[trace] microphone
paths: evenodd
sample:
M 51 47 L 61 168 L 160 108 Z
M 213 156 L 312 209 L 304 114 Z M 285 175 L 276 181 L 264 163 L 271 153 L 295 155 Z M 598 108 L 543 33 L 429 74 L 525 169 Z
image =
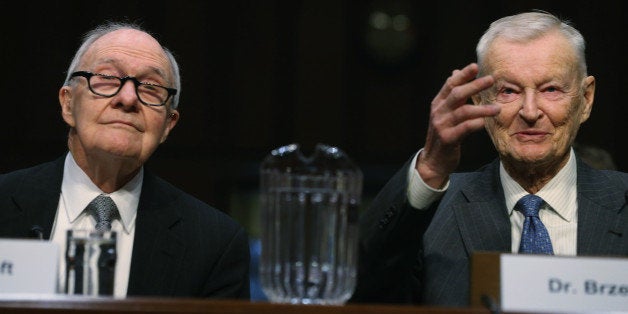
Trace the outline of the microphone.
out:
M 493 298 L 485 294 L 481 295 L 481 301 L 484 306 L 489 310 L 491 314 L 501 314 L 500 308 Z
M 40 240 L 43 240 L 44 238 L 43 233 L 43 229 L 41 226 L 37 225 L 33 225 L 30 230 L 30 233 L 31 237 L 36 238 Z

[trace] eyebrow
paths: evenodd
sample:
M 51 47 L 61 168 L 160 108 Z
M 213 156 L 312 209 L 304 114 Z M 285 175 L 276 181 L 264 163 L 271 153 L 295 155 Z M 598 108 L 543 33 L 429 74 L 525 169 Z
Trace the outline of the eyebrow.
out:
M 152 66 L 148 66 L 149 72 L 156 74 L 160 77 L 167 81 L 166 83 L 171 84 L 170 80 L 167 79 L 167 76 L 164 70 L 160 68 Z M 111 64 L 115 66 L 119 66 L 120 63 L 118 59 L 108 58 L 106 59 L 102 59 L 98 60 L 93 64 L 96 66 L 103 64 Z

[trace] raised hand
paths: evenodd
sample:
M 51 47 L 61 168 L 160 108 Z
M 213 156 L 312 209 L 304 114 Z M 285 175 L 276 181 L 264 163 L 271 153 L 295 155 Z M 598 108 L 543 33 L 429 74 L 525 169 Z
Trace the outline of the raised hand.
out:
M 434 188 L 441 188 L 447 181 L 450 173 L 454 171 L 459 164 L 461 143 L 466 136 L 484 127 L 484 119 L 499 114 L 500 106 L 493 104 L 476 105 L 469 103 L 469 99 L 494 84 L 494 79 L 490 76 L 476 77 L 478 73 L 478 67 L 476 63 L 471 63 L 461 70 L 454 70 L 432 102 L 428 130 L 424 148 L 419 157 L 415 166 L 424 182 Z

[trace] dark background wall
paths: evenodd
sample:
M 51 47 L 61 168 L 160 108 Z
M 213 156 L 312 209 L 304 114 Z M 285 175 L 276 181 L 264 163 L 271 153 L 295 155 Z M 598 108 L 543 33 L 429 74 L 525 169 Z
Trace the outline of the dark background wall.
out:
M 0 15 L 1 39 L 0 58 L 3 120 L 0 124 L 0 173 L 46 161 L 65 153 L 67 130 L 60 116 L 57 95 L 70 60 L 84 32 L 106 19 L 136 21 L 151 31 L 177 55 L 182 71 L 181 120 L 166 143 L 159 148 L 148 166 L 163 177 L 209 203 L 245 221 L 255 213 L 259 163 L 272 148 L 291 143 L 301 143 L 306 150 L 319 142 L 337 146 L 346 151 L 363 170 L 365 179 L 365 201 L 369 199 L 385 182 L 423 143 L 431 100 L 451 71 L 475 60 L 474 45 L 490 22 L 499 17 L 531 9 L 543 9 L 570 19 L 586 38 L 589 72 L 597 77 L 597 91 L 592 117 L 581 129 L 578 141 L 603 148 L 611 153 L 620 170 L 628 171 L 628 153 L 625 146 L 627 107 L 625 93 L 627 85 L 626 14 L 620 1 L 453 1 L 324 1 L 313 0 L 276 1 L 123 1 L 33 1 L 11 2 L 19 7 L 13 10 L 3 1 Z M 465 141 L 461 170 L 469 170 L 495 158 L 495 152 L 483 131 Z M 389 25 L 385 21 L 394 21 L 398 30 L 372 27 Z

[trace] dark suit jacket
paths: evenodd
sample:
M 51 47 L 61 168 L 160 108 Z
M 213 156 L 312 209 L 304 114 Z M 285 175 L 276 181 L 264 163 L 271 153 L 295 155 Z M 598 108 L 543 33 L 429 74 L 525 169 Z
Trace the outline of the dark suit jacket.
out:
M 350 302 L 380 302 L 413 303 L 448 306 L 468 306 L 470 291 L 470 259 L 473 253 L 478 251 L 511 252 L 511 224 L 507 214 L 503 190 L 499 175 L 499 160 L 495 161 L 475 172 L 451 174 L 449 189 L 438 203 L 423 211 L 412 208 L 408 203 L 406 195 L 409 162 L 389 181 L 373 202 L 368 210 L 361 215 L 358 285 Z M 628 174 L 614 171 L 595 170 L 577 160 L 577 197 L 578 205 L 577 255 L 628 256 L 628 210 L 627 206 Z
M 227 215 L 169 184 L 145 169 L 141 194 L 137 213 L 135 234 L 127 295 L 229 298 L 249 298 L 249 252 L 247 235 L 244 229 Z M 49 239 L 59 201 L 65 155 L 59 159 L 30 168 L 0 175 L 0 237 L 11 238 L 32 238 L 31 229 L 33 225 L 42 226 L 45 239 Z

